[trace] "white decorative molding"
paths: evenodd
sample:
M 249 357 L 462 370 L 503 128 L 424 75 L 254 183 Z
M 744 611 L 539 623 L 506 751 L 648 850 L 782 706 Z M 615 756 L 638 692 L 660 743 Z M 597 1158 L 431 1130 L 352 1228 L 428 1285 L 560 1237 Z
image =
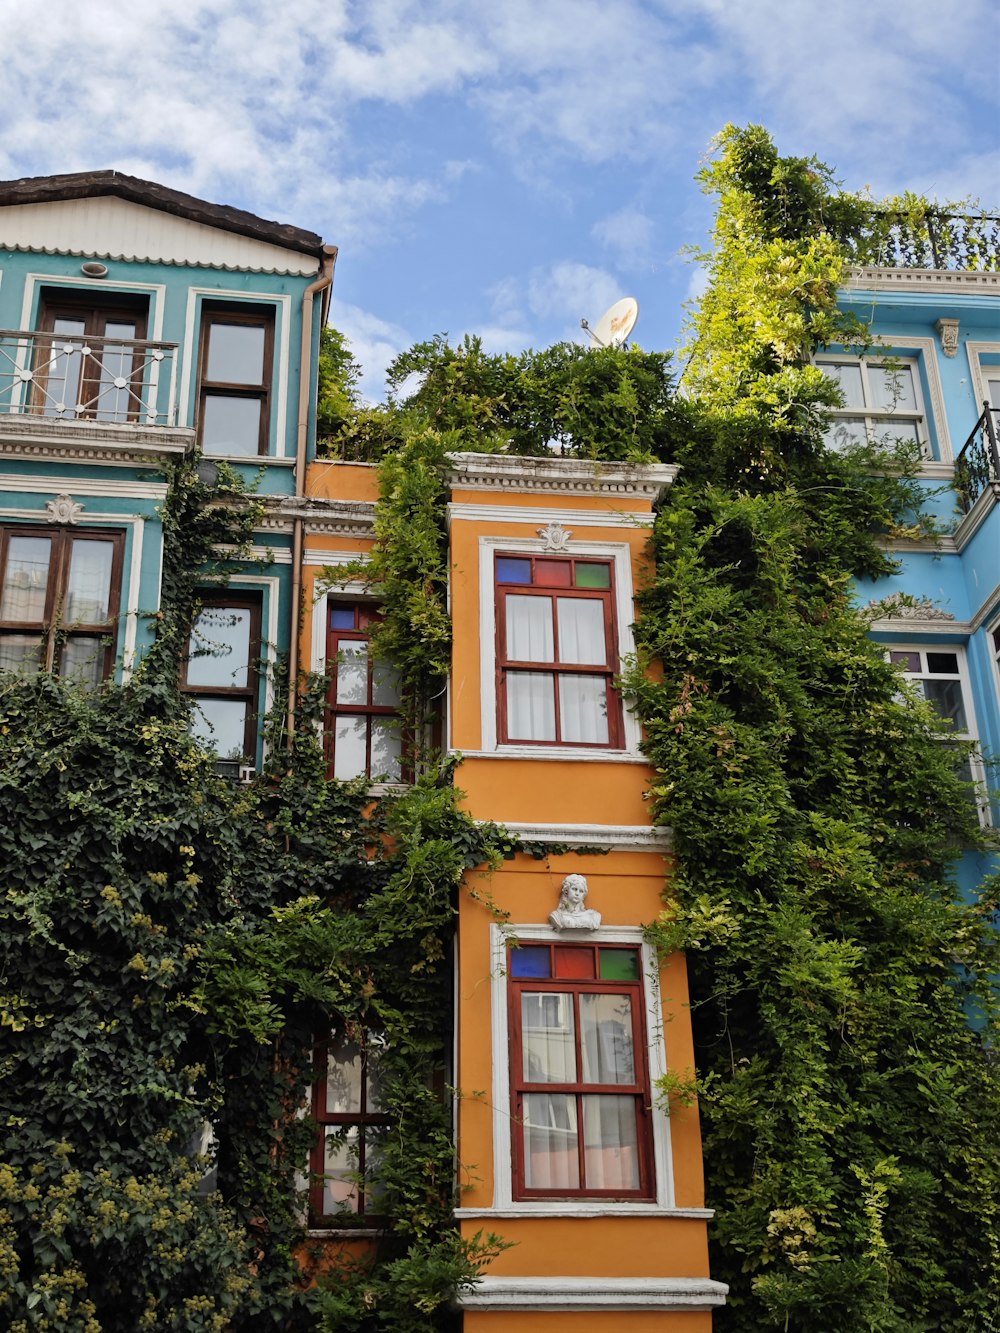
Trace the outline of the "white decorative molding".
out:
M 649 766 L 647 759 L 636 749 L 621 751 L 595 747 L 540 744 L 533 745 L 504 743 L 496 748 L 475 750 L 463 746 L 460 750 L 449 746 L 448 754 L 459 754 L 466 759 L 519 760 L 558 761 L 564 764 L 568 761 L 576 761 L 632 764 Z M 490 731 L 490 739 L 495 740 L 495 721 Z M 634 716 L 626 710 L 626 721 Z M 483 696 L 496 699 L 492 690 L 490 696 Z M 489 719 L 484 712 L 484 723 Z
M 284 528 L 295 519 L 302 519 L 307 534 L 311 536 L 323 535 L 344 536 L 365 539 L 372 539 L 375 514 L 375 503 L 363 501 L 346 501 L 313 497 L 272 496 L 259 498 L 264 502 L 266 512 L 262 526 Z
M 931 620 L 955 622 L 956 618 L 954 614 L 936 606 L 929 596 L 914 597 L 905 593 L 896 593 L 883 598 L 870 601 L 862 609 L 870 613 L 883 612 L 879 619 L 900 619 L 908 621 L 926 621 Z
M 1000 294 L 1000 273 L 947 270 L 924 270 L 870 266 L 851 269 L 846 287 L 848 291 L 866 290 L 942 291 L 995 295 Z
M 480 1277 L 471 1289 L 459 1289 L 454 1302 L 463 1310 L 515 1312 L 706 1311 L 724 1306 L 729 1289 L 727 1285 L 707 1278 L 669 1277 L 569 1277 L 549 1275 L 542 1277 Z
M 464 502 L 452 502 L 446 507 L 449 528 L 454 520 L 531 525 L 537 531 L 539 516 L 537 508 L 517 505 L 479 504 Z M 648 528 L 653 525 L 654 517 L 645 507 L 638 512 L 621 507 L 620 501 L 607 510 L 560 510 L 560 519 L 581 527 L 614 528 Z
M 955 549 L 958 553 L 962 553 L 982 526 L 986 519 L 1000 501 L 1000 482 L 993 481 L 987 484 L 970 509 L 962 518 L 955 530 L 953 540 Z
M 522 840 L 531 843 L 550 843 L 563 846 L 608 848 L 619 850 L 644 851 L 667 853 L 672 849 L 672 830 L 661 827 L 622 825 L 562 825 L 535 823 L 513 823 L 505 821 L 504 826 Z
M 709 1221 L 715 1216 L 715 1210 L 708 1208 L 663 1207 L 647 1204 L 631 1204 L 591 1200 L 586 1210 L 586 1217 L 636 1216 L 638 1212 L 644 1218 L 668 1218 L 686 1220 Z M 529 1206 L 515 1204 L 505 1208 L 455 1208 L 452 1213 L 457 1220 L 521 1219 L 526 1217 L 563 1218 L 580 1216 L 579 1210 L 568 1212 L 565 1205 L 557 1200 L 547 1203 L 535 1203 Z
M 538 530 L 538 534 L 543 542 L 543 550 L 551 552 L 563 552 L 567 550 L 572 534 L 571 530 L 563 528 L 561 523 L 551 519 L 547 526 Z
M 919 632 L 921 640 L 937 640 L 945 642 L 963 642 L 969 637 L 973 628 L 971 622 L 963 621 L 917 621 L 889 616 L 869 621 L 869 629 L 873 635 L 904 635 L 912 636 L 915 632 Z
M 129 423 L 110 423 L 88 420 L 61 421 L 26 415 L 0 415 L 0 456 L 25 459 L 64 460 L 125 466 L 161 462 L 164 456 L 183 454 L 195 446 L 195 433 L 193 429 L 171 427 L 144 427 Z
M 78 520 L 85 507 L 72 499 L 71 495 L 63 493 L 44 503 L 48 512 L 47 522 L 74 525 Z
M 553 492 L 578 496 L 611 497 L 633 496 L 653 501 L 674 481 L 678 471 L 677 466 L 662 464 L 646 465 L 594 462 L 579 459 L 527 457 L 516 455 L 489 455 L 474 453 L 449 454 L 450 469 L 448 480 L 452 488 L 498 490 L 509 492 Z
M 557 930 L 592 931 L 600 928 L 602 919 L 601 912 L 584 906 L 589 890 L 586 877 L 580 874 L 573 873 L 566 876 L 562 883 L 558 905 L 549 915 L 547 922 Z
M 940 338 L 943 355 L 949 358 L 955 357 L 958 349 L 959 329 L 959 319 L 942 317 L 936 321 L 935 326 Z

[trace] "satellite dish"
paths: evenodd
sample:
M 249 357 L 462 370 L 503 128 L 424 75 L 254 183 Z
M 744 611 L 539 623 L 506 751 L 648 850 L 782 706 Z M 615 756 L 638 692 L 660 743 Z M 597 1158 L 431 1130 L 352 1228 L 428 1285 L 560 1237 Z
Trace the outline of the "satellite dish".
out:
M 638 317 L 639 309 L 637 301 L 631 297 L 625 297 L 613 304 L 601 317 L 595 327 L 591 328 L 586 318 L 581 320 L 581 327 L 586 330 L 595 344 L 602 347 L 612 346 L 619 347 L 625 342 L 632 330 Z

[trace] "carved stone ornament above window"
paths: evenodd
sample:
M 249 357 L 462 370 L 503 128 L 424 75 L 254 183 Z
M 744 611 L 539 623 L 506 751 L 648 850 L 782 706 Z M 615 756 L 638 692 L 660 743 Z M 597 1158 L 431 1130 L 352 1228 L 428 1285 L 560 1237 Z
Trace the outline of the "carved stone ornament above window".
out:
M 55 499 L 47 501 L 45 507 L 49 511 L 47 521 L 51 523 L 66 524 L 75 524 L 84 509 L 83 505 L 75 501 L 67 494 L 60 494 Z
M 929 597 L 916 598 L 906 594 L 895 594 L 885 598 L 869 602 L 864 609 L 875 619 L 933 620 L 954 622 L 956 618 L 954 614 L 937 607 Z
M 562 884 L 558 906 L 549 914 L 549 923 L 554 927 L 561 930 L 594 930 L 600 927 L 602 918 L 600 912 L 584 907 L 588 891 L 588 885 L 585 877 L 578 874 L 570 874 L 565 877 Z
M 958 348 L 959 322 L 958 318 L 946 318 L 942 317 L 935 323 L 940 339 L 944 356 L 951 358 L 956 356 Z
M 564 529 L 559 522 L 553 520 L 544 528 L 537 530 L 543 542 L 544 551 L 561 552 L 568 550 L 569 542 L 572 536 L 572 530 Z

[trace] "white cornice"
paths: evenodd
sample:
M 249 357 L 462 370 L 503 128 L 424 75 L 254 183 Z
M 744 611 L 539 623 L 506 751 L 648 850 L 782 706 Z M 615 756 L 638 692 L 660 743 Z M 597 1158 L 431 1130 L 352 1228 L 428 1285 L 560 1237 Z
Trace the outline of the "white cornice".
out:
M 511 493 L 543 493 L 610 498 L 620 502 L 628 497 L 653 502 L 673 481 L 678 471 L 677 466 L 664 464 L 644 465 L 592 462 L 575 458 L 548 458 L 470 453 L 449 454 L 451 467 L 448 478 L 451 488 L 496 490 Z
M 521 823 L 504 821 L 504 826 L 524 841 L 562 845 L 609 848 L 642 851 L 669 852 L 673 846 L 671 829 L 661 827 L 626 825 L 604 825 L 588 824 L 578 825 L 539 823 Z
M 872 266 L 851 269 L 846 291 L 866 290 L 932 292 L 946 291 L 951 294 L 1000 295 L 1000 273 L 945 270 L 927 270 Z
M 945 638 L 953 640 L 963 640 L 968 638 L 972 630 L 971 622 L 954 620 L 924 619 L 909 617 L 886 617 L 871 621 L 869 627 L 872 634 L 884 634 L 907 635 L 912 639 L 923 640 L 931 638 Z
M 1 415 L 0 420 L 0 456 L 9 458 L 42 459 L 118 465 L 146 464 L 184 453 L 195 446 L 194 429 L 160 426 L 150 427 L 85 420 L 63 421 L 25 415 Z
M 62 474 L 56 476 L 38 475 L 19 475 L 8 473 L 4 475 L 4 490 L 7 495 L 15 493 L 56 495 L 62 493 L 77 495 L 159 501 L 165 498 L 167 491 L 166 483 L 113 480 L 103 477 L 99 478 L 84 476 L 74 477 Z
M 462 1309 L 519 1312 L 544 1311 L 548 1312 L 668 1311 L 710 1311 L 725 1304 L 728 1285 L 705 1278 L 671 1277 L 498 1277 L 486 1276 L 478 1279 L 473 1288 L 459 1290 L 454 1301 Z
M 286 531 L 295 519 L 303 520 L 306 533 L 312 536 L 321 535 L 372 539 L 376 505 L 365 501 L 345 501 L 311 497 L 278 496 L 274 497 L 261 497 L 265 504 L 266 514 L 260 526 L 264 529 Z
M 547 513 L 557 518 L 560 523 L 572 524 L 576 527 L 648 528 L 652 526 L 655 517 L 647 511 L 637 513 L 617 506 L 606 511 L 569 510 L 562 508 L 545 510 L 536 505 L 532 507 L 517 505 L 507 506 L 458 502 L 448 504 L 447 511 L 449 527 L 454 520 L 530 524 L 537 528 Z

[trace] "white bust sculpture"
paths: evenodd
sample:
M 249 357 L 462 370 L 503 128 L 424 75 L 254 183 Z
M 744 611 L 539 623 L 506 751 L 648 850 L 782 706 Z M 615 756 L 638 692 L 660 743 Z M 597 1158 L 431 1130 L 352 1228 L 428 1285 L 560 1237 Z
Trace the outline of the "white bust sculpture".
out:
M 549 923 L 558 929 L 593 930 L 599 928 L 602 920 L 600 912 L 584 907 L 588 891 L 587 879 L 580 874 L 569 874 L 565 878 L 562 885 L 558 907 L 549 914 Z

